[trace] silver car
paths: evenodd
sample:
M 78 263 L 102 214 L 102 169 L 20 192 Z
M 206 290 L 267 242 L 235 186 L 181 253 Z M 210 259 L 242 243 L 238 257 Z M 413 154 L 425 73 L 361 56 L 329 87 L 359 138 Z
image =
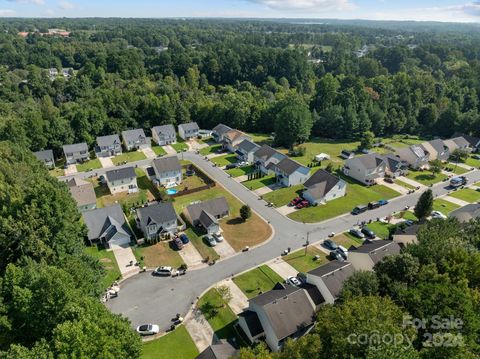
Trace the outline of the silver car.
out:
M 209 245 L 213 247 L 217 245 L 217 243 L 215 239 L 211 236 L 210 235 L 206 235 L 205 237 Z
M 217 243 L 221 242 L 225 239 L 224 238 L 221 233 L 215 233 L 214 232 L 213 237 Z

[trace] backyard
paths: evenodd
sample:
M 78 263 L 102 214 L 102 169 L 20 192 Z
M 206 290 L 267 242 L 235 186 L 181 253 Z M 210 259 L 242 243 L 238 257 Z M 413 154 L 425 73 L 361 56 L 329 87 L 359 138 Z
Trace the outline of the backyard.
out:
M 152 268 L 160 266 L 170 266 L 175 268 L 179 268 L 184 263 L 178 252 L 172 249 L 168 241 L 164 241 L 155 244 L 132 247 L 133 252 L 137 261 L 143 266 L 144 265 L 148 268 Z
M 250 299 L 258 295 L 258 294 L 266 292 L 272 289 L 278 282 L 282 283 L 283 279 L 275 272 L 269 267 L 265 265 L 256 268 L 233 278 L 233 280 L 238 287 L 243 291 L 246 296 Z
M 180 191 L 188 189 L 193 189 L 201 187 L 206 185 L 206 184 L 202 178 L 196 175 L 188 176 L 186 174 L 186 169 L 182 167 L 182 181 L 178 186 L 174 187 L 176 190 Z
M 318 222 L 344 214 L 349 212 L 356 206 L 361 204 L 365 205 L 372 201 L 377 201 L 381 199 L 387 200 L 399 196 L 399 193 L 383 185 L 377 185 L 370 187 L 366 187 L 348 177 L 341 175 L 341 178 L 347 182 L 346 196 L 330 201 L 325 205 L 315 206 L 295 211 L 287 216 L 296 221 L 309 223 Z
M 454 210 L 460 208 L 460 206 L 456 204 L 446 200 L 442 199 L 435 199 L 433 202 L 433 210 L 438 211 L 446 215 L 453 211 Z
M 200 353 L 185 327 L 182 325 L 177 327 L 174 331 L 167 334 L 157 339 L 143 343 L 141 359 L 175 358 L 178 359 L 193 359 Z
M 263 187 L 272 185 L 276 183 L 276 179 L 275 176 L 266 176 L 261 178 L 260 178 L 242 182 L 242 184 L 246 187 L 251 190 L 255 190 L 259 189 Z
M 320 266 L 328 261 L 326 253 L 314 246 L 310 245 L 307 249 L 307 253 L 305 253 L 305 249 L 301 249 L 297 251 L 291 253 L 286 256 L 282 257 L 284 261 L 293 267 L 299 272 L 305 273 Z M 320 257 L 318 260 L 314 257 L 318 255 Z
M 297 197 L 301 196 L 304 187 L 305 186 L 301 185 L 294 186 L 283 188 L 267 193 L 261 197 L 266 201 L 273 203 L 275 207 L 280 207 L 286 205 L 293 199 Z
M 102 280 L 102 287 L 106 289 L 111 286 L 113 282 L 121 278 L 121 274 L 113 252 L 105 250 L 105 249 L 95 245 L 85 247 L 85 253 L 92 256 L 96 258 L 100 261 L 102 265 L 105 270 L 105 274 Z
M 131 162 L 139 161 L 145 159 L 146 159 L 146 157 L 144 153 L 140 151 L 133 151 L 131 152 L 125 152 L 120 155 L 113 157 L 112 158 L 112 162 L 116 165 L 120 165 Z
M 410 169 L 406 177 L 419 183 L 427 186 L 433 184 L 443 181 L 443 180 L 447 179 L 447 176 L 442 173 L 436 174 L 435 175 L 428 171 L 424 171 L 412 170 Z
M 449 196 L 462 200 L 467 202 L 472 203 L 479 201 L 480 201 L 480 191 L 477 191 L 473 189 L 467 188 L 463 188 L 465 189 L 458 190 L 450 194 Z
M 220 144 L 215 144 L 208 147 L 203 147 L 205 148 L 200 149 L 199 153 L 204 156 L 211 154 L 216 153 L 222 148 L 222 145 Z
M 253 142 L 257 143 L 259 145 L 264 145 L 264 144 L 272 146 L 273 139 L 272 135 L 259 133 L 248 133 L 249 136 L 251 136 Z
M 217 288 L 212 288 L 203 295 L 198 301 L 197 305 L 211 326 L 218 338 L 223 339 L 230 339 L 236 336 L 233 326 L 237 318 L 237 317 L 220 294 Z

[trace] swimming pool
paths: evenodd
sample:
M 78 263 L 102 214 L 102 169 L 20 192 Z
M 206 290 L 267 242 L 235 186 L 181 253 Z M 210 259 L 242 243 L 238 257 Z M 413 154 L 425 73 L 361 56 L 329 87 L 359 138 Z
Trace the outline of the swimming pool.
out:
M 177 193 L 177 190 L 175 189 L 167 189 L 166 192 L 166 194 L 171 195 L 173 195 Z

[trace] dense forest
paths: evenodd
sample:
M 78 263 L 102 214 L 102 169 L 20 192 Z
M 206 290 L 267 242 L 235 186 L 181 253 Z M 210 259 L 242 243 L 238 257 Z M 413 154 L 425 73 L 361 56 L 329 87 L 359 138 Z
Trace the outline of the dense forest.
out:
M 270 133 L 285 123 L 283 114 L 300 111 L 305 130 L 285 145 L 290 146 L 311 136 L 356 139 L 369 130 L 380 136 L 402 133 L 449 137 L 455 130 L 480 135 L 479 99 L 480 85 L 480 33 L 475 25 L 457 25 L 384 23 L 358 22 L 334 21 L 330 24 L 307 24 L 269 21 L 145 20 L 64 20 L 11 20 L 0 21 L 0 100 L 1 106 L 0 138 L 13 140 L 34 150 L 53 148 L 58 154 L 62 144 L 84 141 L 92 145 L 97 135 L 116 133 L 126 128 L 143 127 L 194 120 L 203 128 L 210 128 L 220 122 L 244 130 Z M 48 75 L 48 68 L 74 68 L 75 74 L 69 81 L 61 77 L 52 81 Z M 42 36 L 34 31 L 47 31 L 48 28 L 64 28 L 72 33 L 70 37 Z M 18 36 L 19 31 L 32 31 L 26 38 Z

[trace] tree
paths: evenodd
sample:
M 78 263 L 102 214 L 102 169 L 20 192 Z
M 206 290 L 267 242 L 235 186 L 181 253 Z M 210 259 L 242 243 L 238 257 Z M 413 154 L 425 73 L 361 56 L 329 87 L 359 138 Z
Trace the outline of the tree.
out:
M 341 292 L 339 296 L 340 301 L 344 301 L 350 299 L 361 296 L 369 296 L 376 295 L 379 289 L 379 285 L 378 280 L 375 273 L 367 271 L 360 271 L 356 272 L 344 282 L 342 288 Z
M 434 177 L 442 171 L 443 167 L 441 160 L 437 159 L 430 161 L 429 166 L 430 172 L 432 173 L 432 177 Z
M 296 99 L 292 99 L 285 102 L 275 116 L 275 143 L 280 146 L 283 146 L 289 149 L 292 149 L 294 145 L 307 141 L 310 136 L 313 123 L 312 122 L 312 116 L 307 106 L 303 101 Z
M 229 287 L 225 285 L 223 285 L 216 288 L 221 297 L 224 304 L 224 305 L 229 303 L 231 301 L 232 297 L 232 295 Z
M 243 205 L 240 209 L 240 215 L 243 221 L 245 221 L 251 217 L 251 210 L 250 206 L 246 205 Z
M 467 151 L 463 149 L 456 149 L 451 153 L 450 158 L 450 159 L 457 163 L 460 162 L 464 162 L 468 157 L 468 151 Z
M 360 144 L 360 148 L 363 149 L 368 149 L 372 148 L 374 143 L 375 137 L 374 133 L 370 131 L 364 131 L 361 137 Z
M 433 209 L 433 195 L 432 190 L 428 189 L 424 192 L 423 192 L 418 201 L 414 209 L 415 216 L 420 220 L 422 221 L 426 219 L 431 213 Z

